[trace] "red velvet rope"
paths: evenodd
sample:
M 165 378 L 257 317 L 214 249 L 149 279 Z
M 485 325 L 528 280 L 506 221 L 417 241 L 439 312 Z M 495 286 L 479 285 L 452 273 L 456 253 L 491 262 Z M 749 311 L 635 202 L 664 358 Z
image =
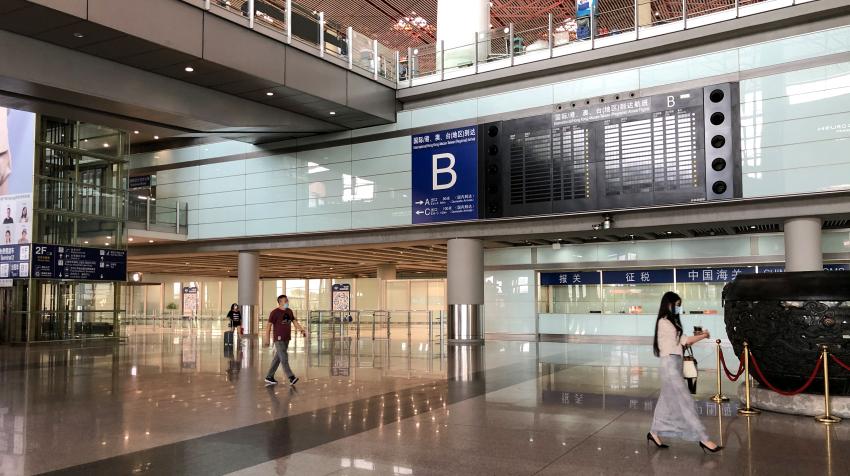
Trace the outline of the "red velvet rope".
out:
M 850 367 L 834 355 L 830 353 L 830 356 L 834 362 L 845 369 L 845 370 L 850 371 Z
M 750 353 L 750 360 L 761 382 L 773 391 L 782 395 L 789 396 L 795 395 L 803 392 L 812 384 L 822 366 L 823 360 L 818 358 L 815 368 L 805 384 L 796 390 L 790 391 L 784 391 L 777 388 L 768 382 L 762 373 L 752 353 Z
M 739 367 L 735 374 L 732 374 L 728 369 L 722 349 L 720 349 L 720 358 L 723 369 L 726 376 L 729 380 L 733 382 L 737 381 L 744 372 L 744 365 L 743 352 L 739 359 L 740 363 Z

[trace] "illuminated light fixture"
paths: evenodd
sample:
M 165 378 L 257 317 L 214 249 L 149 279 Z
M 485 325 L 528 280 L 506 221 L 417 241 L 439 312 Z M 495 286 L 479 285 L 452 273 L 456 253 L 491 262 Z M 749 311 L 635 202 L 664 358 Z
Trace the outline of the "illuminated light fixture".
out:
M 758 228 L 754 225 L 751 225 L 750 228 L 751 229 L 755 229 Z
M 111 243 L 107 242 L 106 241 L 105 246 L 110 246 L 110 244 Z
M 79 32 L 76 32 L 72 35 L 76 38 L 84 38 L 85 36 L 84 34 Z
M 108 143 L 104 143 L 103 146 L 104 148 L 108 148 L 109 146 L 109 144 Z
M 141 132 L 138 130 L 134 130 L 134 132 L 133 130 L 134 134 L 138 134 Z
M 107 238 L 106 236 L 107 240 L 111 240 L 111 236 L 107 236 Z
M 265 93 L 267 94 L 266 95 L 270 97 L 275 95 L 274 94 L 274 93 L 270 91 Z
M 154 244 L 154 240 L 149 240 L 148 242 L 152 244 L 153 242 Z
M 159 137 L 158 135 L 154 135 L 153 137 L 156 141 L 157 139 L 158 141 Z
M 132 282 L 140 282 L 142 278 L 142 277 L 141 273 L 136 272 L 131 275 Z
M 89 242 L 87 241 L 82 242 L 85 244 L 89 244 Z
M 131 237 L 129 238 L 128 239 L 129 242 L 133 242 L 134 240 L 135 239 Z
M 331 116 L 335 116 L 336 114 L 336 112 L 334 111 L 330 111 L 329 113 Z
M 191 66 L 187 66 L 183 69 L 187 72 L 194 72 L 194 68 Z

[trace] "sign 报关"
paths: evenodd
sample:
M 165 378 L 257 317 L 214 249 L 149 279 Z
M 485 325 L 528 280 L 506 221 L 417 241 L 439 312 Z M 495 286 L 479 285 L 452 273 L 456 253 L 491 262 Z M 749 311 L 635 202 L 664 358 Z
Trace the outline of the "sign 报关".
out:
M 599 272 L 572 271 L 574 272 L 548 272 L 540 274 L 540 284 L 544 286 L 553 286 L 576 285 L 584 284 L 589 285 L 596 285 L 601 284 L 601 276 Z
M 32 255 L 32 274 L 34 278 L 91 281 L 126 281 L 126 251 L 106 249 L 62 246 L 57 245 L 33 244 Z
M 475 125 L 461 128 L 445 130 L 412 136 L 412 216 L 414 224 L 477 219 L 478 215 L 477 199 L 478 193 L 478 162 L 477 129 Z

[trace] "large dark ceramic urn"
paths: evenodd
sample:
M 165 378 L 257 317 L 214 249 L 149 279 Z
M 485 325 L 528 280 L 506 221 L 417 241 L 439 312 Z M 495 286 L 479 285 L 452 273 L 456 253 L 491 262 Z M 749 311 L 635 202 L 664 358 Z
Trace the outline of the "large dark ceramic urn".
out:
M 741 355 L 744 341 L 748 342 L 751 350 L 766 379 L 781 390 L 793 390 L 804 384 L 813 370 L 819 357 L 819 345 L 827 344 L 831 352 L 850 366 L 850 271 L 815 271 L 738 275 L 723 291 L 726 329 L 736 354 Z M 850 395 L 850 373 L 830 361 L 830 392 L 837 395 Z M 816 393 L 824 391 L 821 371 L 817 379 L 807 392 Z M 751 368 L 753 375 L 760 381 L 755 371 Z

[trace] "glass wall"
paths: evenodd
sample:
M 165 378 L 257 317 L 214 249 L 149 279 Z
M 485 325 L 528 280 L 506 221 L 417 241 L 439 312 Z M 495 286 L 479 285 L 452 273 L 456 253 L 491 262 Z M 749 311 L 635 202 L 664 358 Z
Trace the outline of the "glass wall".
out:
M 125 132 L 100 126 L 55 118 L 39 117 L 34 162 L 34 211 L 31 221 L 33 243 L 126 250 L 125 218 L 127 193 L 126 158 L 129 142 Z M 50 340 L 64 340 L 94 337 L 115 337 L 119 335 L 118 322 L 124 311 L 124 282 L 84 281 L 69 281 L 57 276 L 56 280 L 31 278 L 27 283 L 28 299 L 21 311 L 26 314 L 27 330 L 16 339 L 32 342 Z

